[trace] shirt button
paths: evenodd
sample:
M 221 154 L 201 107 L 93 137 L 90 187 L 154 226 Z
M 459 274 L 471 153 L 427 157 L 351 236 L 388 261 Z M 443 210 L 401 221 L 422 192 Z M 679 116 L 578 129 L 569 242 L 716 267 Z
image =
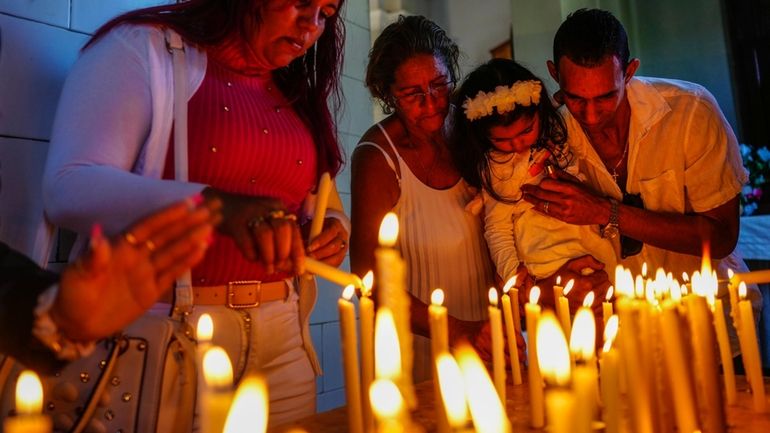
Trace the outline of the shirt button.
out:
M 210 149 L 212 153 L 216 153 L 218 149 L 216 148 L 218 147 L 212 146 Z
M 276 113 L 280 113 L 280 107 L 275 107 L 275 111 Z
M 231 109 L 227 106 L 224 106 L 223 109 L 225 112 L 229 112 L 230 110 Z
M 268 134 L 269 132 L 270 131 L 266 128 L 265 128 L 261 131 L 265 134 Z
M 272 86 L 268 86 L 267 89 L 268 91 L 272 91 Z
M 297 165 L 303 165 L 303 160 L 299 159 L 296 161 Z
M 251 184 L 255 184 L 256 183 L 256 179 L 254 178 L 250 178 L 249 181 Z
M 232 87 L 232 83 L 228 81 L 227 84 L 226 82 L 227 87 Z

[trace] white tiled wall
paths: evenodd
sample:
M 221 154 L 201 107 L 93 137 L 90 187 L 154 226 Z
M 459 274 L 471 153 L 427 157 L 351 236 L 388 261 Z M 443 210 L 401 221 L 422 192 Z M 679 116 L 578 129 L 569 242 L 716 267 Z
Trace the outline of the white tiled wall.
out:
M 43 256 L 39 247 L 42 242 L 34 236 L 42 221 L 42 208 L 40 200 L 40 178 L 53 118 L 61 87 L 68 71 L 89 34 L 113 16 L 131 9 L 165 3 L 173 0 L 0 0 L 0 239 L 29 254 Z M 358 138 L 372 124 L 371 101 L 363 84 L 364 69 L 370 43 L 369 28 L 369 2 L 365 0 L 346 0 L 344 13 L 347 29 L 346 48 L 342 84 L 345 100 L 344 109 L 340 115 L 339 132 L 348 159 Z M 311 332 L 326 373 L 318 379 L 318 410 L 326 410 L 344 404 L 343 378 L 340 357 L 338 316 L 336 304 L 341 288 L 320 280 L 319 299 L 311 321 Z M 348 211 L 350 202 L 349 169 L 347 165 L 337 181 Z M 342 266 L 349 268 L 347 260 Z

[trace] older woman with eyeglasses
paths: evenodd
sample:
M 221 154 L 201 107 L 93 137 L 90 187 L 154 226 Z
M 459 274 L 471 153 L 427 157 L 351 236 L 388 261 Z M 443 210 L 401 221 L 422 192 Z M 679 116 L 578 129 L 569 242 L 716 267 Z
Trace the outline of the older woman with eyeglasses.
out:
M 352 157 L 352 208 L 351 265 L 353 271 L 362 274 L 373 268 L 379 225 L 387 212 L 393 211 L 398 215 L 401 228 L 398 246 L 407 264 L 407 285 L 412 296 L 411 320 L 416 343 L 414 376 L 418 380 L 430 374 L 429 342 L 422 337 L 429 337 L 427 308 L 431 292 L 440 287 L 446 292 L 446 305 L 450 315 L 450 343 L 460 338 L 468 339 L 484 357 L 489 357 L 491 341 L 486 320 L 488 288 L 495 284 L 493 267 L 484 238 L 480 218 L 463 209 L 476 193 L 461 177 L 453 163 L 446 144 L 446 122 L 450 109 L 450 96 L 458 77 L 458 47 L 439 26 L 422 16 L 403 17 L 387 27 L 373 44 L 365 82 L 373 96 L 380 101 L 388 117 L 368 130 L 362 138 Z

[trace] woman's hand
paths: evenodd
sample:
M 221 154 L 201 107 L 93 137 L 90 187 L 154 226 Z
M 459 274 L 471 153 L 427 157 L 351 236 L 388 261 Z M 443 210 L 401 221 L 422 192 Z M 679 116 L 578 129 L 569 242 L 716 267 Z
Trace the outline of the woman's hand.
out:
M 349 234 L 341 222 L 336 218 L 325 218 L 322 232 L 313 239 L 310 239 L 307 251 L 308 256 L 326 263 L 337 268 L 342 262 L 347 252 L 349 239 Z M 309 229 L 309 223 L 304 226 Z
M 59 330 L 70 339 L 84 341 L 106 337 L 119 330 L 141 315 L 170 288 L 177 277 L 200 260 L 210 242 L 214 224 L 218 223 L 220 203 L 213 200 L 195 208 L 190 201 L 173 205 L 137 223 L 121 236 L 111 241 L 104 238 L 98 229 L 92 234 L 90 250 L 62 273 L 57 296 L 50 313 Z
M 219 231 L 232 238 L 247 260 L 262 262 L 268 275 L 278 271 L 299 274 L 304 271 L 304 247 L 301 234 L 296 220 L 296 216 L 286 213 L 285 208 L 279 200 L 263 197 L 255 197 L 228 193 L 209 187 L 202 192 L 205 198 L 218 198 L 223 204 L 222 211 L 223 219 Z

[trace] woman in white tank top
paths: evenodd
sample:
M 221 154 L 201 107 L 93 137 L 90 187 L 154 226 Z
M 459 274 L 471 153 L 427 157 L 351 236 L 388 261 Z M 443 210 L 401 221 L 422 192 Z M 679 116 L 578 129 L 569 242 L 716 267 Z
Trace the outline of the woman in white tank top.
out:
M 450 343 L 461 337 L 469 340 L 484 358 L 489 358 L 490 337 L 486 317 L 488 303 L 487 292 L 495 281 L 493 267 L 483 235 L 481 220 L 464 209 L 475 193 L 460 176 L 453 163 L 445 141 L 445 120 L 448 116 L 450 95 L 458 76 L 458 48 L 437 25 L 422 16 L 399 17 L 398 22 L 388 26 L 374 43 L 367 71 L 366 83 L 375 98 L 380 100 L 386 113 L 393 113 L 364 134 L 352 157 L 352 206 L 351 269 L 360 276 L 374 267 L 374 254 L 380 222 L 386 213 L 392 211 L 398 215 L 401 227 L 398 247 L 407 265 L 407 288 L 411 295 L 411 320 L 415 341 L 414 380 L 426 379 L 430 373 L 430 355 L 428 341 L 424 338 L 429 336 L 427 309 L 431 292 L 440 286 L 446 293 L 446 305 L 450 315 Z

